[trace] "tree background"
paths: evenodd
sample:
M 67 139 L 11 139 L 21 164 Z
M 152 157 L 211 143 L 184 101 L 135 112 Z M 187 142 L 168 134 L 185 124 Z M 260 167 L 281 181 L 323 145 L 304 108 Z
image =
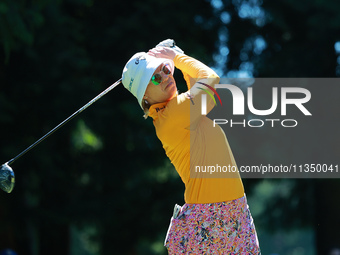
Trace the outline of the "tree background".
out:
M 333 0 L 318 1 L 269 0 L 153 1 L 34 0 L 0 0 L 0 118 L 1 136 L 0 159 L 5 163 L 121 77 L 123 66 L 135 52 L 147 50 L 166 38 L 173 38 L 186 53 L 213 67 L 223 77 L 338 77 L 340 73 L 340 2 Z M 137 101 L 120 85 L 33 150 L 12 165 L 16 175 L 16 186 L 12 194 L 0 193 L 0 249 L 13 249 L 20 255 L 57 254 L 85 255 L 110 254 L 167 254 L 163 244 L 174 204 L 183 204 L 184 186 L 167 158 L 155 134 L 151 119 L 144 120 Z M 340 207 L 338 197 L 340 186 L 339 179 L 244 179 L 244 184 L 257 229 L 263 254 L 331 254 L 331 250 L 340 247 L 339 220 Z M 235 129 L 228 137 L 237 160 L 251 164 L 255 162 L 273 162 L 290 154 L 298 137 L 262 129 L 247 134 Z M 324 114 L 326 108 L 314 107 L 312 111 L 319 114 L 313 121 L 324 125 L 315 125 L 303 131 L 311 140 L 308 150 L 294 154 L 297 158 L 312 154 L 315 159 L 339 164 L 339 111 L 338 94 L 332 94 L 326 103 L 335 115 Z M 175 77 L 179 82 L 179 90 L 185 90 L 182 76 L 178 71 Z M 269 153 L 274 146 L 287 149 L 280 153 Z M 321 90 L 312 94 L 325 98 L 330 95 Z M 329 133 L 326 140 L 320 133 Z

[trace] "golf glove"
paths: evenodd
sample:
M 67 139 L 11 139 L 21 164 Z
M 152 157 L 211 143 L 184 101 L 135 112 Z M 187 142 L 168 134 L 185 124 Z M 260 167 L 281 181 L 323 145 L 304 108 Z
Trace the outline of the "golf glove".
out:
M 176 45 L 174 40 L 172 39 L 167 39 L 161 42 L 157 45 L 155 46 L 158 47 L 160 46 L 172 48 L 174 50 L 179 53 L 183 54 L 185 52 L 177 46 Z

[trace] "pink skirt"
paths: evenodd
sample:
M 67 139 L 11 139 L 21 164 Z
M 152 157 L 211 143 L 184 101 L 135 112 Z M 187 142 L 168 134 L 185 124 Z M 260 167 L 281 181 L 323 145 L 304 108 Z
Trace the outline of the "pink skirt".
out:
M 167 247 L 169 254 L 219 254 L 237 255 L 242 254 L 246 255 L 251 254 L 260 254 L 260 250 L 256 232 L 252 217 L 249 210 L 246 197 L 244 196 L 238 199 L 226 202 L 203 204 L 185 204 L 180 210 L 178 214 L 172 217 L 164 245 Z

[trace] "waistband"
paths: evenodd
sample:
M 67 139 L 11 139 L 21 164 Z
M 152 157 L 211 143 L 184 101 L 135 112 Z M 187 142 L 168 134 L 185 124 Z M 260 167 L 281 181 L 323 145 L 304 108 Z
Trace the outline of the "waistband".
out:
M 237 199 L 223 202 L 210 203 L 198 204 L 187 204 L 187 203 L 182 206 L 181 206 L 177 204 L 174 206 L 173 217 L 173 218 L 177 218 L 181 213 L 182 216 L 182 214 L 186 215 L 198 212 L 201 213 L 210 213 L 208 214 L 222 213 L 226 210 L 238 210 L 245 207 L 248 208 L 247 199 L 245 193 L 242 197 Z

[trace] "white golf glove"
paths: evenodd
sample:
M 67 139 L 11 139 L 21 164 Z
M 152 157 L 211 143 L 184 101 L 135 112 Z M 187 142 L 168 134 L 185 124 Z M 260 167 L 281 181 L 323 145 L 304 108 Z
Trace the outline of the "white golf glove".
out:
M 171 48 L 177 52 L 182 54 L 185 52 L 177 46 L 176 45 L 174 40 L 172 39 L 167 39 L 161 42 L 157 45 L 156 46 L 156 47 L 160 46 L 167 47 Z

